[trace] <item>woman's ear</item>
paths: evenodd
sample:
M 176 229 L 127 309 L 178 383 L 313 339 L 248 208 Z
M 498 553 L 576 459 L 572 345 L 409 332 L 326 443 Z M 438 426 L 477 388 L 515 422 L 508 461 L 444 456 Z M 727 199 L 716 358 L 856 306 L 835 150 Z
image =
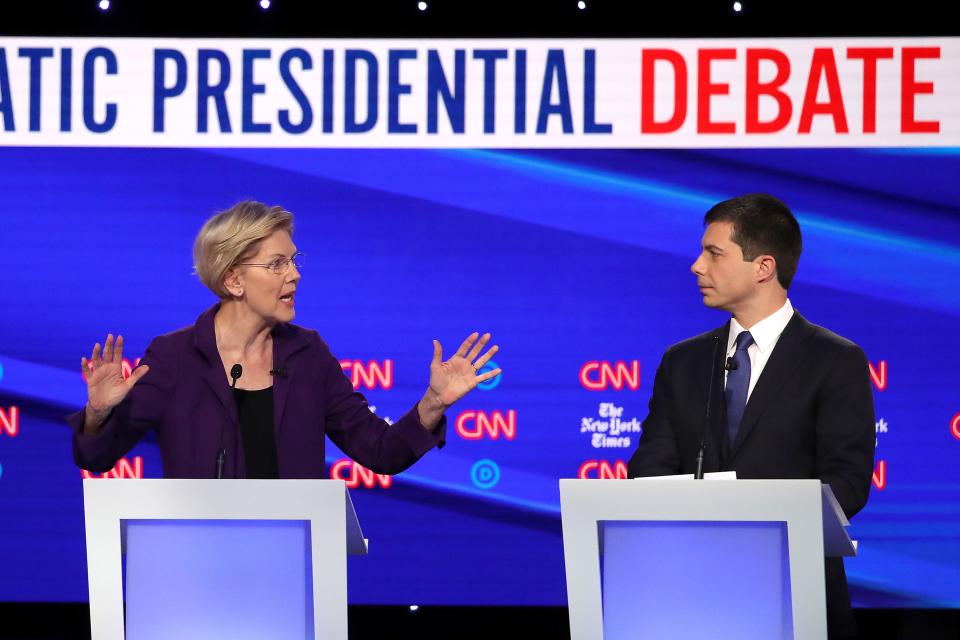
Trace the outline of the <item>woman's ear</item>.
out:
M 235 297 L 239 297 L 243 295 L 243 279 L 239 272 L 231 268 L 225 273 L 223 281 L 224 287 L 229 294 Z

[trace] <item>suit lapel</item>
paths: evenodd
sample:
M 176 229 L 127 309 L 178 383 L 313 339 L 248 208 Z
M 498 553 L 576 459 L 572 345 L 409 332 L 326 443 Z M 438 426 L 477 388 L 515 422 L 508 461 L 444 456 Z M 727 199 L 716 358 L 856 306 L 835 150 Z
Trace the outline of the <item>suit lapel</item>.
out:
M 232 424 L 236 425 L 239 421 L 236 404 L 225 376 L 224 367 L 217 348 L 214 324 L 214 318 L 219 308 L 219 304 L 207 310 L 199 317 L 195 326 L 194 345 L 208 363 L 203 375 L 203 379 L 225 410 Z M 279 432 L 290 388 L 293 371 L 291 361 L 293 355 L 309 346 L 308 341 L 290 325 L 278 324 L 272 332 L 274 359 L 274 369 L 284 369 L 284 375 L 273 375 L 274 430 Z
M 233 425 L 238 423 L 238 418 L 236 404 L 232 396 L 230 387 L 226 380 L 223 364 L 216 346 L 216 339 L 214 325 L 214 318 L 219 307 L 218 303 L 206 311 L 199 317 L 195 325 L 194 338 L 194 346 L 207 362 L 207 366 L 203 373 L 203 379 L 225 410 Z
M 739 428 L 737 437 L 731 449 L 728 465 L 735 458 L 742 444 L 757 425 L 765 410 L 777 396 L 783 385 L 803 362 L 808 353 L 803 347 L 803 341 L 813 332 L 813 327 L 796 311 L 793 317 L 784 329 L 753 390 L 747 403 Z
M 309 343 L 303 336 L 290 325 L 284 324 L 275 326 L 273 334 L 274 368 L 282 370 L 283 374 L 273 375 L 274 428 L 278 437 L 280 431 L 293 376 L 295 375 L 296 364 L 292 356 L 300 351 L 307 349 Z

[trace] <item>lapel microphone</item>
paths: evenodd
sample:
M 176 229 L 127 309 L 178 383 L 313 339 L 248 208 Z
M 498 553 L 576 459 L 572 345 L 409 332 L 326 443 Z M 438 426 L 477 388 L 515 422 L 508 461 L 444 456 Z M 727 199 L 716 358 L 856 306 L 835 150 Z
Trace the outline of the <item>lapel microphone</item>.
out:
M 287 378 L 287 370 L 283 367 L 279 367 L 277 368 L 271 369 L 269 373 L 278 377 L 283 378 Z
M 223 479 L 223 470 L 225 458 L 225 449 L 223 446 L 223 425 L 221 426 L 220 441 L 220 447 L 218 451 L 216 460 L 215 477 L 217 479 Z M 231 390 L 235 390 L 237 381 L 242 374 L 242 365 L 238 364 L 234 364 L 229 372 L 232 379 L 231 386 Z
M 703 429 L 702 428 L 700 445 L 696 461 L 696 470 L 694 475 L 694 479 L 699 480 L 703 480 L 703 462 L 706 445 L 706 437 L 710 422 L 712 399 L 717 362 L 719 351 L 720 338 L 719 335 L 712 336 L 713 344 L 708 391 Z
M 737 370 L 739 366 L 732 356 L 726 359 L 726 362 L 724 367 L 725 371 L 732 371 Z

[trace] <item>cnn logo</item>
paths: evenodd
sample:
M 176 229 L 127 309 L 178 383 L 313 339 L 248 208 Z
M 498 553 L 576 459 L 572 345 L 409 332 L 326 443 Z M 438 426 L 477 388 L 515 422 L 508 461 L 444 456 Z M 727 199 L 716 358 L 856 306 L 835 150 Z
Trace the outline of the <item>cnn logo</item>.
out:
M 355 388 L 375 389 L 380 388 L 387 390 L 393 388 L 393 373 L 394 369 L 392 360 L 388 359 L 382 362 L 372 361 L 365 362 L 358 360 L 344 360 L 339 363 Z
M 18 406 L 10 406 L 7 410 L 0 406 L 0 435 L 6 434 L 11 437 L 17 436 L 19 432 L 19 418 L 20 414 Z
M 502 436 L 507 440 L 515 440 L 517 428 L 517 411 L 511 409 L 506 412 L 494 411 L 490 413 L 483 411 L 468 410 L 459 414 L 455 423 L 457 433 L 466 440 L 479 440 L 487 437 L 491 439 L 498 439 Z
M 142 456 L 135 456 L 132 462 L 125 457 L 119 460 L 113 469 L 105 473 L 97 474 L 82 469 L 81 474 L 84 479 L 99 479 L 116 478 L 139 479 L 143 478 L 143 473 L 144 465 Z
M 582 463 L 578 471 L 578 478 L 583 479 L 628 479 L 628 469 L 626 463 L 621 460 L 617 460 L 613 465 L 605 460 L 588 460 Z
M 330 479 L 345 481 L 347 487 L 352 489 L 360 487 L 371 489 L 378 486 L 385 489 L 390 488 L 392 484 L 392 476 L 385 474 L 378 474 L 356 463 L 352 460 L 344 458 L 336 461 L 330 468 Z
M 871 380 L 875 388 L 879 391 L 885 391 L 888 384 L 888 363 L 884 359 L 878 362 L 876 367 L 871 363 L 868 362 L 869 371 Z
M 640 383 L 640 364 L 639 360 L 633 360 L 628 363 L 621 361 L 613 363 L 595 360 L 586 362 L 580 369 L 579 376 L 581 385 L 588 390 L 597 391 L 610 389 L 621 390 L 625 388 L 635 391 L 639 389 Z

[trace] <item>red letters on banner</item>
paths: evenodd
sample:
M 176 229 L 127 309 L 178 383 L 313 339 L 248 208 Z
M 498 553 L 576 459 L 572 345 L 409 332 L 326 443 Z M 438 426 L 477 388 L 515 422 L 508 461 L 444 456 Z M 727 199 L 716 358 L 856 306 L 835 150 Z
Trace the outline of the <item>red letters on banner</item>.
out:
M 687 107 L 687 71 L 686 64 L 682 55 L 674 50 L 666 49 L 648 49 L 643 52 L 642 60 L 641 119 L 641 132 L 646 133 L 670 133 L 678 130 L 686 119 Z M 655 74 L 654 69 L 657 62 L 665 63 L 671 66 L 674 79 L 674 112 L 668 120 L 661 122 L 654 121 L 654 82 Z
M 735 133 L 736 128 L 734 122 L 725 121 L 717 122 L 711 119 L 711 97 L 715 95 L 726 95 L 730 93 L 730 84 L 713 82 L 711 78 L 711 65 L 714 60 L 736 60 L 736 49 L 701 49 L 698 54 L 697 119 L 697 133 Z
M 894 55 L 893 48 L 850 48 L 847 52 L 848 59 L 863 59 L 863 118 L 862 129 L 864 133 L 876 133 L 876 100 L 877 64 L 879 59 L 892 59 Z
M 696 51 L 696 82 L 692 99 L 688 99 L 688 67 L 693 62 L 674 49 L 644 49 L 641 58 L 641 102 L 640 125 L 642 134 L 667 134 L 679 131 L 687 121 L 689 102 L 695 106 L 696 134 L 734 134 L 741 130 L 749 134 L 769 134 L 784 131 L 790 123 L 796 106 L 800 108 L 796 124 L 798 134 L 810 134 L 815 121 L 828 120 L 833 133 L 851 134 L 847 116 L 848 104 L 852 91 L 859 90 L 862 98 L 862 118 L 859 133 L 872 134 L 877 132 L 878 67 L 884 60 L 893 60 L 899 53 L 900 133 L 939 133 L 939 120 L 918 120 L 916 113 L 918 97 L 934 93 L 934 82 L 917 79 L 917 61 L 941 58 L 941 48 L 935 47 L 902 47 L 899 51 L 891 47 L 851 47 L 843 50 L 827 47 L 814 48 L 805 76 L 803 95 L 788 93 L 785 88 L 795 70 L 787 53 L 775 48 L 703 48 Z M 744 114 L 742 123 L 716 117 L 712 98 L 738 95 L 728 82 L 718 81 L 724 75 L 717 71 L 721 64 L 734 65 L 741 59 L 745 60 L 744 104 L 733 112 Z M 842 86 L 837 64 L 837 56 L 862 62 L 862 82 L 860 87 Z M 760 100 L 766 96 L 776 102 L 775 116 L 765 121 L 760 119 Z M 772 64 L 775 71 L 773 78 L 761 82 L 760 69 L 762 63 Z M 654 112 L 658 94 L 668 115 L 658 120 Z M 672 100 L 664 100 L 662 93 L 670 83 L 673 89 Z
M 917 82 L 915 75 L 916 59 L 940 59 L 940 47 L 904 47 L 901 68 L 902 83 L 901 96 L 901 130 L 906 133 L 939 133 L 939 121 L 917 121 L 915 115 L 916 94 L 932 94 L 934 90 L 933 82 Z
M 788 95 L 781 88 L 790 76 L 790 62 L 788 57 L 778 49 L 747 49 L 746 104 L 745 118 L 746 120 L 746 133 L 772 133 L 784 129 L 792 116 L 792 104 Z M 759 100 L 762 95 L 771 96 L 778 104 L 778 115 L 770 122 L 761 122 L 759 116 Z M 759 81 L 759 69 L 761 61 L 771 61 L 776 67 L 776 75 L 773 80 L 763 83 Z

